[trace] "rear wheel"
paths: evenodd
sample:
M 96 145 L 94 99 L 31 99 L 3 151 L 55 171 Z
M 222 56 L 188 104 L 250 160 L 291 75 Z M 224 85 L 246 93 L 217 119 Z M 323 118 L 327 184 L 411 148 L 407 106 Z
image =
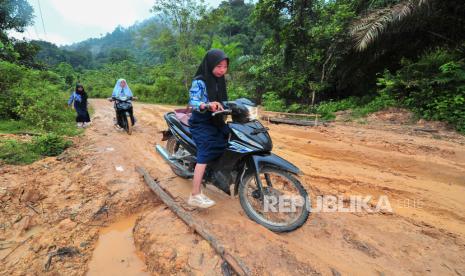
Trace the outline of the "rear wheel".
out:
M 309 215 L 309 204 L 307 192 L 295 176 L 287 172 L 277 168 L 271 167 L 265 167 L 260 170 L 259 176 L 263 186 L 263 191 L 260 191 L 256 180 L 255 173 L 251 173 L 245 176 L 239 187 L 239 195 L 241 206 L 249 217 L 256 222 L 275 232 L 287 232 L 295 230 L 305 223 Z
M 167 144 L 166 148 L 170 156 L 177 158 L 181 158 L 190 155 L 190 153 L 186 150 L 180 144 L 176 139 L 174 136 L 170 136 L 167 141 Z M 191 172 L 194 166 L 195 165 L 190 162 L 183 160 L 176 161 L 183 166 L 186 170 L 187 171 Z M 187 176 L 186 175 L 186 174 L 177 168 L 175 166 L 171 165 L 171 170 L 178 176 L 185 178 L 191 178 Z

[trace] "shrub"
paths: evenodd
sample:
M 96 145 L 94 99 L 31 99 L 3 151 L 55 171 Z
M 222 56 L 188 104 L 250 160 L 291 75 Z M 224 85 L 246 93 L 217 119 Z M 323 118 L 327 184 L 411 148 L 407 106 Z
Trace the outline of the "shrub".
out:
M 174 104 L 187 104 L 189 97 L 188 89 L 179 81 L 166 76 L 162 76 L 155 80 L 153 97 L 152 100 L 159 103 Z
M 460 59 L 460 55 L 440 49 L 426 54 L 416 62 L 405 60 L 403 62 L 403 67 L 393 74 L 387 71 L 378 80 L 382 92 L 394 96 L 399 100 L 400 104 L 412 110 L 419 116 L 426 119 L 446 121 L 455 126 L 457 130 L 465 133 L 465 63 L 463 59 Z
M 73 143 L 66 140 L 54 133 L 51 133 L 43 135 L 37 137 L 33 140 L 34 150 L 39 154 L 43 156 L 56 156 L 60 154 Z
M 14 140 L 6 140 L 4 141 L 0 141 L 0 160 L 2 160 L 8 164 L 29 164 L 39 159 L 40 155 L 35 151 L 34 152 L 33 144 L 29 142 L 21 142 Z
M 228 96 L 229 100 L 235 100 L 241 98 L 246 98 L 250 99 L 250 96 L 245 87 L 239 85 L 234 82 L 230 81 L 232 82 L 228 82 Z
M 9 164 L 29 164 L 37 160 L 43 156 L 56 156 L 60 154 L 73 143 L 64 139 L 60 136 L 56 134 L 50 133 L 51 134 L 46 134 L 36 137 L 30 142 L 26 142 L 14 140 L 8 140 L 0 141 L 0 159 Z
M 11 119 L 24 121 L 34 129 L 46 131 L 61 131 L 63 124 L 69 123 L 70 125 L 74 120 L 74 112 L 65 109 L 68 93 L 64 93 L 60 89 L 64 84 L 59 76 L 53 72 L 28 69 L 24 67 L 6 62 L 0 62 L 0 72 L 2 76 L 2 81 L 0 84 L 0 115 L 2 119 Z
M 349 98 L 338 101 L 333 101 L 321 102 L 316 108 L 316 113 L 321 114 L 323 119 L 327 120 L 331 120 L 335 118 L 334 112 L 355 108 L 359 104 L 359 100 L 357 98 L 353 97 L 349 97 Z
M 379 95 L 374 98 L 366 104 L 360 106 L 353 109 L 353 116 L 358 117 L 366 116 L 367 114 L 379 111 L 384 109 L 390 107 L 396 106 L 397 104 L 396 100 L 392 96 L 388 94 L 383 91 L 380 91 Z
M 262 103 L 265 110 L 272 111 L 282 112 L 285 111 L 286 107 L 284 100 L 279 97 L 277 93 L 273 92 L 268 92 L 263 95 L 263 98 Z

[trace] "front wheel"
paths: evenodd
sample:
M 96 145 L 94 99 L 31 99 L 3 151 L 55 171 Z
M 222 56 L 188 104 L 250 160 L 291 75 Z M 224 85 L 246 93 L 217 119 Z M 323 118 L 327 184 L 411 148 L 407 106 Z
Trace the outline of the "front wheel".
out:
M 131 135 L 133 130 L 132 119 L 131 121 L 130 115 L 127 111 L 124 116 L 125 118 L 126 124 L 127 128 L 126 126 L 126 130 L 129 136 L 130 135 Z
M 249 218 L 258 223 L 275 232 L 287 232 L 295 230 L 304 224 L 309 217 L 310 204 L 306 190 L 295 176 L 278 168 L 272 167 L 265 167 L 260 170 L 259 176 L 264 189 L 260 190 L 256 178 L 255 173 L 250 173 L 244 177 L 242 182 L 239 187 L 239 196 L 241 205 Z
M 120 115 L 121 121 L 121 125 L 120 125 L 130 136 L 132 133 L 132 121 L 131 121 L 129 113 L 125 112 L 124 112 Z

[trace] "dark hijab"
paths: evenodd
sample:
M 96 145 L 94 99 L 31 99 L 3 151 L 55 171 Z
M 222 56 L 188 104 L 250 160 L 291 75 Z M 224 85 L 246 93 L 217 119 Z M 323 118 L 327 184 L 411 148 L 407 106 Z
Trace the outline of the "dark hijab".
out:
M 229 59 L 223 51 L 217 49 L 213 49 L 208 51 L 198 68 L 196 74 L 194 78 L 196 80 L 201 80 L 205 82 L 207 90 L 208 100 L 211 102 L 215 101 L 220 102 L 228 100 L 226 89 L 226 82 L 224 76 L 218 78 L 213 75 L 212 71 L 221 61 L 226 60 L 229 66 Z
M 80 95 L 81 95 L 82 101 L 84 103 L 88 102 L 87 101 L 87 93 L 86 93 L 84 88 L 82 84 L 76 84 L 75 92 Z M 81 92 L 80 90 L 79 92 L 78 88 L 82 88 Z

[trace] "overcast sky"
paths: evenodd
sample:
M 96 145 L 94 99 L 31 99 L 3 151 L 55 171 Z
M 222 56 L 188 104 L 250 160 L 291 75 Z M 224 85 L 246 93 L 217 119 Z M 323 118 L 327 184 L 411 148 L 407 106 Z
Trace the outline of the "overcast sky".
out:
M 148 18 L 152 15 L 149 10 L 157 0 L 27 0 L 34 9 L 35 17 L 33 26 L 28 27 L 24 33 L 13 35 L 18 38 L 39 39 L 49 41 L 59 45 L 65 45 L 84 40 L 93 37 L 98 37 L 112 31 L 119 25 L 127 27 Z M 220 0 L 205 0 L 206 3 L 215 7 L 222 1 Z M 42 12 L 45 29 L 45 33 L 42 23 L 39 10 L 39 2 Z

